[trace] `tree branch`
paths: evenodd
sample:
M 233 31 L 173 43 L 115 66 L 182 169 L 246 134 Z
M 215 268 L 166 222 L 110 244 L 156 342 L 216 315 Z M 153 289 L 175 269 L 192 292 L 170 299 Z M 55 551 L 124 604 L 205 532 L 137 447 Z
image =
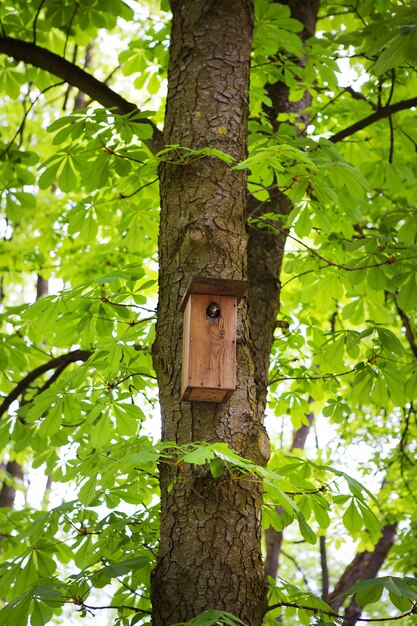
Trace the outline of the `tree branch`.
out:
M 374 113 L 342 130 L 333 135 L 330 139 L 331 142 L 336 143 L 367 127 L 375 122 L 390 116 L 395 113 L 417 105 L 417 97 L 414 97 L 407 100 L 401 101 L 394 104 L 390 104 L 380 108 Z
M 413 354 L 416 359 L 417 357 L 417 345 L 412 328 L 410 319 L 407 315 L 399 306 L 397 300 L 393 295 L 396 308 L 399 315 L 401 319 L 403 326 L 405 330 L 406 337 Z
M 284 607 L 288 607 L 310 611 L 316 614 L 328 615 L 328 616 L 342 619 L 345 617 L 338 613 L 328 610 L 290 602 L 280 602 L 268 607 L 267 612 L 271 611 L 277 608 Z M 365 622 L 369 623 L 391 621 L 396 621 L 412 615 L 416 613 L 416 605 L 412 605 L 414 606 L 408 611 L 399 615 L 393 616 L 387 616 L 376 618 L 358 618 L 357 621 Z
M 5 36 L 1 36 L 0 41 L 0 53 L 4 53 L 18 61 L 22 61 L 46 71 L 62 79 L 69 84 L 75 87 L 106 108 L 114 110 L 121 115 L 140 111 L 135 104 L 128 101 L 111 89 L 104 83 L 100 81 L 73 63 L 54 53 L 33 43 Z M 151 125 L 154 134 L 151 139 L 143 141 L 154 154 L 162 148 L 162 133 L 151 120 L 145 118 L 136 120 L 139 123 Z
M 23 118 L 11 140 L 0 154 L 0 159 L 2 159 L 9 150 L 10 150 L 19 134 L 22 136 L 24 127 L 28 116 L 32 110 L 35 105 L 41 97 L 43 95 L 49 90 L 56 87 L 61 86 L 65 84 L 63 80 L 61 82 L 50 85 L 43 89 L 35 99 L 31 102 L 28 108 L 25 112 Z
M 278 222 L 263 218 L 262 216 L 257 216 L 257 220 L 267 225 L 272 229 L 286 234 L 287 237 L 303 247 L 311 254 L 322 261 L 328 266 L 351 272 L 362 271 L 368 269 L 380 267 L 385 265 L 389 265 L 406 260 L 415 259 L 417 255 L 413 255 L 410 257 L 397 257 L 389 256 L 383 261 L 377 263 L 360 266 L 353 266 L 353 267 L 342 264 L 336 263 L 324 257 L 304 242 L 293 235 L 289 233 L 288 229 L 281 226 Z M 304 273 L 297 275 L 297 277 L 304 275 L 309 272 L 304 272 Z M 324 267 L 318 267 L 319 271 Z M 292 280 L 291 278 L 285 285 Z M 257 227 L 251 227 L 255 229 Z
M 85 350 L 75 350 L 75 351 L 56 357 L 34 369 L 19 382 L 9 395 L 5 397 L 5 398 L 0 406 L 0 417 L 4 414 L 13 402 L 23 393 L 24 393 L 31 383 L 44 373 L 50 370 L 59 368 L 60 373 L 71 363 L 78 361 L 87 361 L 93 351 Z
M 139 608 L 134 606 L 120 605 L 95 606 L 86 605 L 84 602 L 80 604 L 84 608 L 90 610 L 88 611 L 103 610 L 111 609 L 118 610 L 128 610 L 132 611 L 136 613 L 142 613 L 146 615 L 151 615 L 151 612 L 145 609 Z M 74 604 L 78 604 L 77 602 L 73 602 Z

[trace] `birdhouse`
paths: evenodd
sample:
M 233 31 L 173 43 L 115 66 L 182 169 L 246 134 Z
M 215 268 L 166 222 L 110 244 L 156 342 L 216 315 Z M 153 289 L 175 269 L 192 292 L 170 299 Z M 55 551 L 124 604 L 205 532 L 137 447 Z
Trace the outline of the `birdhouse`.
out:
M 236 388 L 236 344 L 237 322 L 237 306 L 247 287 L 247 281 L 194 277 L 191 281 L 180 305 L 180 310 L 184 312 L 182 380 L 181 399 L 185 401 L 198 401 L 220 403 L 228 400 Z

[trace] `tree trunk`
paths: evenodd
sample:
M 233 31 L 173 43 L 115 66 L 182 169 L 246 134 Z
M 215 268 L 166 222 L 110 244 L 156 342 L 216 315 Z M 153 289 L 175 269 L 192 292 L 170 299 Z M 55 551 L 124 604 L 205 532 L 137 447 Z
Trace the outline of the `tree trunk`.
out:
M 245 301 L 239 306 L 237 346 L 237 390 L 226 404 L 180 402 L 182 316 L 177 309 L 192 275 L 231 279 L 245 279 L 247 239 L 245 225 L 246 176 L 214 157 L 195 160 L 176 147 L 160 166 L 161 202 L 161 220 L 159 245 L 160 273 L 159 311 L 154 359 L 160 390 L 163 440 L 185 444 L 193 441 L 226 442 L 241 455 L 263 464 L 267 461 L 269 449 L 258 409 Z M 214 480 L 206 466 L 189 466 L 181 469 L 162 463 L 160 469 L 161 501 L 161 544 L 152 584 L 153 626 L 167 625 L 187 620 L 207 609 L 227 610 L 252 626 L 261 624 L 266 605 L 266 588 L 260 553 L 262 489 L 256 482 L 233 480 L 227 475 Z M 248 107 L 247 99 L 253 18 L 253 0 L 181 0 L 171 0 L 173 19 L 164 143 L 196 149 L 214 147 L 230 154 L 238 161 L 245 157 Z
M 248 297 L 250 322 L 251 342 L 255 364 L 255 378 L 259 411 L 265 411 L 268 386 L 270 357 L 276 326 L 276 321 L 280 303 L 280 275 L 284 253 L 285 244 L 287 236 L 286 232 L 279 233 L 264 232 L 251 227 L 249 234 L 248 257 L 249 292 Z M 251 198 L 248 204 L 248 214 L 253 217 L 260 216 L 266 212 L 272 211 L 278 214 L 287 215 L 291 210 L 291 203 L 288 197 L 278 189 L 270 191 L 270 204 L 260 203 Z
M 13 508 L 15 497 L 16 495 L 15 480 L 21 481 L 23 478 L 23 472 L 20 464 L 15 461 L 9 461 L 4 468 L 7 475 L 0 490 L 0 508 L 5 507 Z

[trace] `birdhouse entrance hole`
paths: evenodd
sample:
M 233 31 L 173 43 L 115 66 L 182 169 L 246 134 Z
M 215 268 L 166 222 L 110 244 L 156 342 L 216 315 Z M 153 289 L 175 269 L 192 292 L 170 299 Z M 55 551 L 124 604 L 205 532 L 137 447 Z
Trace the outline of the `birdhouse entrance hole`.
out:
M 220 317 L 221 313 L 220 306 L 215 302 L 210 302 L 206 310 L 206 316 L 212 319 L 215 319 Z

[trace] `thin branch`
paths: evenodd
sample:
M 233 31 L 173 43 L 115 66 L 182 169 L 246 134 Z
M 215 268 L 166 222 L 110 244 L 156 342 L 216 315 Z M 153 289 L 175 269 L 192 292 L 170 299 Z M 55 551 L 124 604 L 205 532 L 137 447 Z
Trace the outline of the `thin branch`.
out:
M 296 491 L 296 492 L 287 491 L 283 492 L 287 495 L 293 496 L 300 495 L 312 495 L 316 494 L 321 493 L 328 490 L 328 486 L 324 483 L 323 485 L 313 490 Z
M 66 112 L 69 96 L 72 90 L 72 85 L 68 83 L 67 86 L 62 107 L 62 111 Z M 72 58 L 72 63 L 76 65 L 78 51 L 78 47 L 76 44 L 74 47 Z
M 277 382 L 291 380 L 326 380 L 343 376 L 350 374 L 357 371 L 355 367 L 354 368 L 347 370 L 343 372 L 335 373 L 324 374 L 319 376 L 308 376 L 278 377 L 271 379 L 268 383 L 269 386 Z
M 345 87 L 340 91 L 333 97 L 319 110 L 312 116 L 310 121 L 311 125 L 314 122 L 318 115 L 322 113 L 325 109 L 333 104 L 342 96 L 346 93 L 349 93 L 354 99 L 364 101 L 375 111 L 378 109 L 377 105 L 371 101 L 363 94 L 353 89 L 353 88 L 349 86 Z
M 151 611 L 136 607 L 133 606 L 121 605 L 95 606 L 91 606 L 84 604 L 86 603 L 81 603 L 80 606 L 91 611 L 100 610 L 110 609 L 121 610 L 130 610 L 136 613 L 142 613 L 147 615 L 151 615 Z M 75 605 L 79 603 L 74 602 Z
M 43 89 L 39 94 L 30 104 L 29 108 L 25 112 L 22 120 L 12 139 L 11 140 L 4 149 L 0 156 L 1 160 L 8 151 L 9 151 L 15 141 L 17 137 L 22 131 L 25 124 L 27 118 L 30 112 L 34 106 L 41 96 L 45 94 L 49 90 L 56 87 L 60 86 L 64 84 L 64 82 L 59 82 L 49 86 Z
M 392 69 L 391 72 L 391 79 L 392 77 L 390 91 L 387 99 L 386 106 L 390 105 L 391 102 L 394 94 L 395 86 L 395 69 Z
M 283 550 L 281 550 L 282 555 L 293 563 L 297 570 L 300 574 L 307 588 L 307 589 L 311 591 L 311 589 L 309 581 L 305 573 L 294 557 Z
M 62 56 L 65 58 L 70 34 L 72 25 L 79 5 L 77 4 L 79 3 L 75 2 L 74 5 L 73 11 L 69 22 L 66 34 L 65 42 Z
M 407 100 L 401 101 L 391 105 L 391 104 L 382 107 L 374 113 L 361 120 L 338 132 L 328 139 L 332 142 L 336 143 L 367 127 L 368 126 L 397 112 L 413 107 L 417 106 L 417 97 L 414 97 Z
M 43 6 L 45 4 L 46 0 L 42 0 L 37 10 L 33 23 L 32 27 L 33 31 L 33 43 L 36 44 L 37 32 L 36 34 L 37 21 Z
M 326 538 L 325 534 L 319 537 L 319 542 L 320 558 L 322 577 L 322 599 L 328 598 L 329 593 L 329 575 L 327 555 Z
M 120 199 L 125 199 L 133 197 L 135 195 L 141 191 L 145 188 L 152 185 L 157 182 L 158 182 L 159 178 L 156 178 L 144 184 L 140 187 L 131 193 L 126 195 L 122 194 L 117 198 Z
M 152 379 L 156 381 L 157 380 L 156 376 L 153 375 L 145 372 L 134 372 L 120 379 L 117 379 L 117 381 L 114 385 L 118 385 L 124 382 L 130 378 L 137 376 L 140 376 Z
M 268 607 L 267 612 L 268 612 L 281 607 L 287 607 L 311 611 L 315 614 L 327 615 L 335 618 L 344 619 L 344 616 L 338 613 L 328 610 L 295 603 L 287 602 L 280 602 Z M 399 615 L 387 617 L 371 618 L 358 618 L 357 621 L 367 622 L 368 623 L 390 621 L 396 621 L 417 613 L 417 606 L 413 604 L 413 607 L 408 611 Z
M 142 596 L 142 595 L 143 594 L 139 593 L 133 589 L 122 580 L 120 578 L 116 578 L 119 583 L 120 584 L 134 595 L 140 598 L 141 600 Z
M 391 164 L 393 163 L 394 151 L 394 130 L 392 118 L 392 115 L 388 115 L 388 119 L 390 131 L 390 147 L 389 154 L 388 163 Z
M 4 398 L 3 402 L 0 406 L 0 417 L 4 414 L 13 402 L 22 394 L 23 394 L 33 381 L 46 372 L 53 369 L 61 368 L 61 371 L 71 363 L 79 361 L 87 361 L 92 354 L 92 351 L 86 350 L 76 350 L 72 352 L 58 356 L 39 366 L 27 374 L 16 386 L 9 395 Z
M 361 92 L 355 90 L 350 86 L 346 86 L 348 87 L 344 87 L 344 91 L 349 93 L 354 99 L 363 101 L 370 105 L 376 112 L 377 108 L 376 104 L 371 101 Z
M 63 58 L 63 57 L 33 43 L 2 35 L 0 39 L 0 52 L 9 55 L 15 59 L 44 70 L 62 79 L 75 87 L 106 108 L 110 109 L 121 115 L 140 111 L 135 104 L 128 101 L 111 89 L 105 84 L 76 65 Z M 153 137 L 144 142 L 154 154 L 161 149 L 162 141 L 162 133 L 150 119 L 144 118 L 135 120 L 139 123 L 150 125 L 153 131 Z
M 391 265 L 406 260 L 417 259 L 417 255 L 413 255 L 408 257 L 399 258 L 389 257 L 385 260 L 377 263 L 361 266 L 352 267 L 342 264 L 336 263 L 324 257 L 304 242 L 293 235 L 290 234 L 287 228 L 283 228 L 276 222 L 259 217 L 257 217 L 258 220 L 266 224 L 275 230 L 285 234 L 290 239 L 291 239 L 306 249 L 311 254 L 322 261 L 328 266 L 334 267 L 342 270 L 351 272 L 358 271 L 362 271 L 367 269 L 381 267 L 387 265 Z M 313 270 L 308 270 L 306 273 Z M 303 275 L 301 274 L 297 276 Z
M 380 79 L 378 82 L 378 111 L 382 106 L 382 84 Z M 388 100 L 387 103 L 388 104 L 389 104 Z
M 413 501 L 417 504 L 417 501 L 412 484 L 410 484 L 410 481 L 405 472 L 405 462 L 409 463 L 409 467 L 414 467 L 414 458 L 410 458 L 410 455 L 406 452 L 409 425 L 411 416 L 414 412 L 412 402 L 409 410 L 405 414 L 405 407 L 403 407 L 403 413 L 405 417 L 405 425 L 399 445 L 399 449 L 400 453 L 399 458 L 400 472 L 402 480 L 407 491 Z
M 417 345 L 409 317 L 407 315 L 399 306 L 396 298 L 394 296 L 395 305 L 398 313 L 401 319 L 403 326 L 405 330 L 406 337 L 413 354 L 416 359 L 417 357 Z

